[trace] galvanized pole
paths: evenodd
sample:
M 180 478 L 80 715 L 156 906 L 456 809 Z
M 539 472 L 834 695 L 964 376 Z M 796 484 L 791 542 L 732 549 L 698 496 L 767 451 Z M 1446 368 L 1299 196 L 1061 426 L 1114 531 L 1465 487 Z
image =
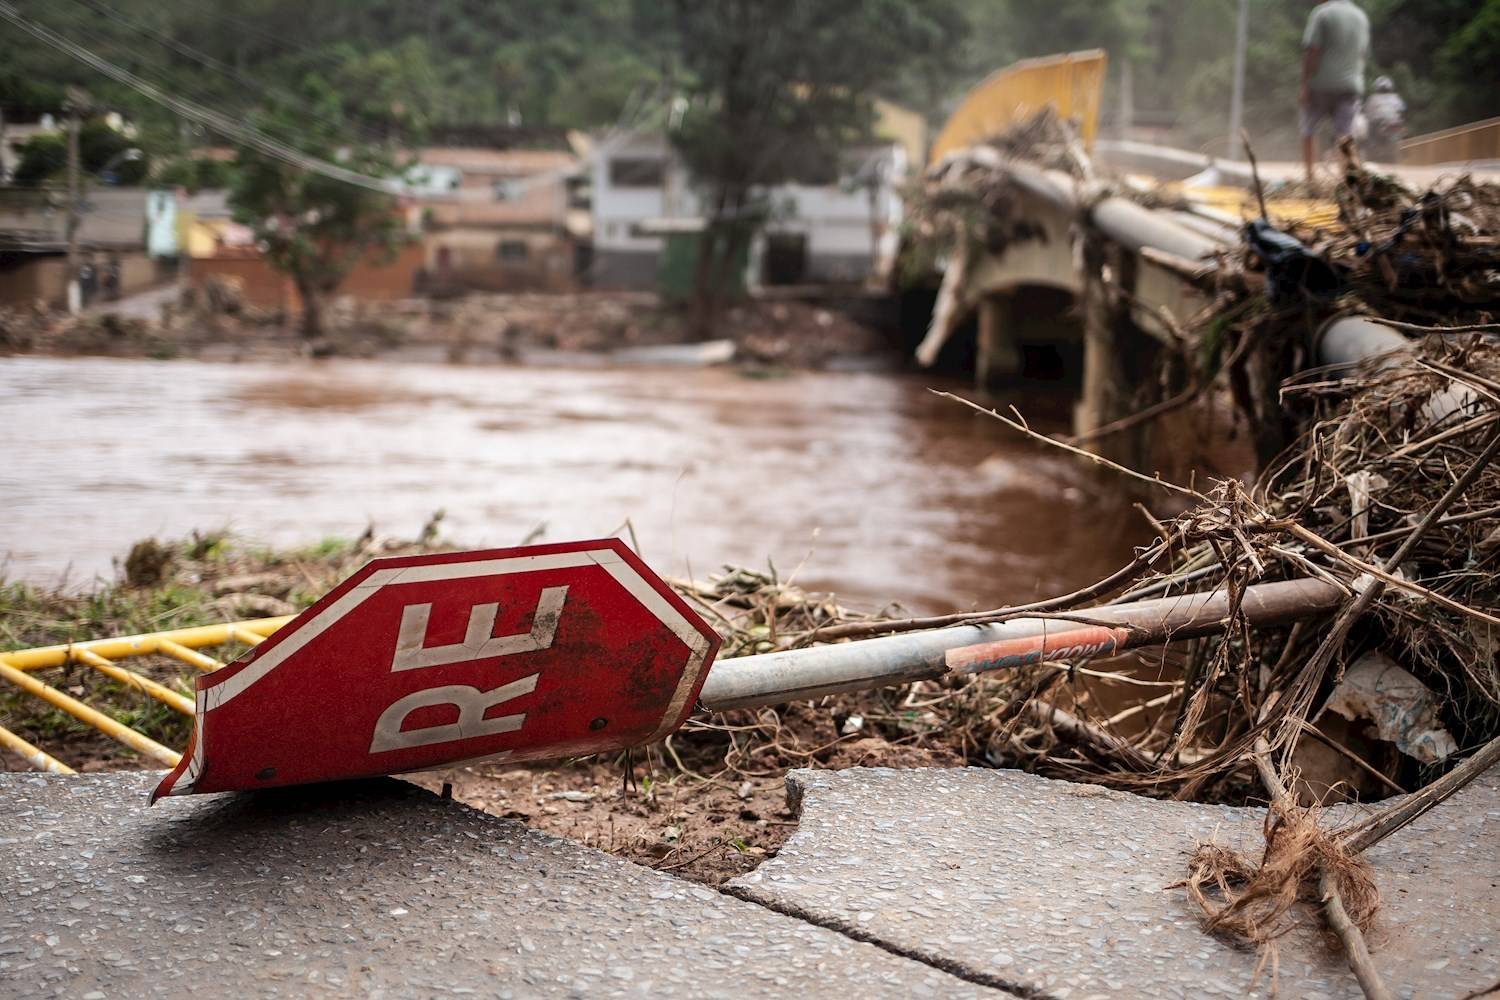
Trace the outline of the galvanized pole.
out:
M 1120 81 L 1120 95 L 1117 130 L 1119 139 L 1130 140 L 1134 122 L 1133 64 L 1129 58 L 1122 61 Z
M 1071 661 L 1221 632 L 1233 606 L 1226 588 L 1212 591 L 1077 610 L 1073 614 L 1084 622 L 1045 618 L 1019 618 L 995 624 L 967 625 L 729 659 L 717 662 L 701 690 L 698 704 L 707 711 L 764 706 L 842 692 L 867 690 L 945 676 L 1007 669 L 1049 659 Z M 1241 596 L 1240 609 L 1251 627 L 1271 627 L 1336 611 L 1346 596 L 1341 587 L 1313 578 L 1250 585 Z
M 68 201 L 66 223 L 66 281 L 65 292 L 67 309 L 70 313 L 77 312 L 81 302 L 81 290 L 78 283 L 78 231 L 80 227 L 79 101 L 76 95 L 70 95 L 67 105 L 68 116 L 67 129 L 67 167 Z
M 1246 56 L 1248 40 L 1249 0 L 1239 0 L 1238 5 L 1233 70 L 1232 90 L 1226 158 L 1235 159 L 1235 151 L 1240 143 L 1243 126 L 1243 110 Z

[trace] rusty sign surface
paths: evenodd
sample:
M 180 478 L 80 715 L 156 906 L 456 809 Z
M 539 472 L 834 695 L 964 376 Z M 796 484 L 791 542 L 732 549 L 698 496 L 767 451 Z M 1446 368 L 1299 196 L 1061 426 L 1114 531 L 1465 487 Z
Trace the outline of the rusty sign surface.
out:
M 197 681 L 195 724 L 189 748 L 152 797 L 235 790 L 409 772 L 490 756 L 521 761 L 605 752 L 660 739 L 679 726 L 691 710 L 720 643 L 717 634 L 616 538 L 524 548 L 375 559 L 244 657 Z

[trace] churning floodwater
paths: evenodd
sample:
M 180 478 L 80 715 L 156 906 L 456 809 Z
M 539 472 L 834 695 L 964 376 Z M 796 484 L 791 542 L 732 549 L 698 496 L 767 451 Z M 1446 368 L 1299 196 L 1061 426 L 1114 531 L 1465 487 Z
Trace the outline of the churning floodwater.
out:
M 595 537 L 632 525 L 644 557 L 663 574 L 708 576 L 726 562 L 764 568 L 770 559 L 782 577 L 869 608 L 894 600 L 920 613 L 988 606 L 1064 591 L 1116 568 L 1146 533 L 1139 517 L 1074 462 L 928 391 L 943 380 L 910 375 L 806 373 L 751 379 L 728 369 L 475 367 L 351 361 L 239 363 L 9 357 L 0 361 L 0 542 L 5 577 L 78 586 L 106 577 L 134 540 L 227 529 L 266 545 L 293 546 L 360 534 L 371 521 L 384 534 L 412 537 L 441 508 L 443 538 L 478 547 Z M 1023 413 L 1042 427 L 1060 427 L 1066 399 L 1016 399 Z

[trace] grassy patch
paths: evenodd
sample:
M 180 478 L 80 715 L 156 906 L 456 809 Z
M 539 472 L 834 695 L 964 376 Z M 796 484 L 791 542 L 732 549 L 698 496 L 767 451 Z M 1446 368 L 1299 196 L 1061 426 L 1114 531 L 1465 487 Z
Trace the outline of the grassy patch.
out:
M 0 582 L 0 652 L 290 613 L 304 608 L 371 557 L 421 550 L 415 546 L 367 536 L 357 540 L 330 537 L 300 549 L 278 552 L 219 533 L 199 534 L 178 542 L 142 541 L 133 546 L 123 565 L 122 579 L 85 592 L 50 590 L 18 582 Z M 10 684 L 0 683 L 0 724 L 78 770 L 157 766 L 62 710 Z M 190 718 L 83 663 L 33 671 L 31 675 L 164 745 L 180 750 L 187 744 Z M 198 670 L 169 657 L 141 656 L 119 661 L 119 665 L 191 698 Z M 227 663 L 247 650 L 235 643 L 208 652 Z M 25 768 L 19 758 L 0 752 L 0 768 Z

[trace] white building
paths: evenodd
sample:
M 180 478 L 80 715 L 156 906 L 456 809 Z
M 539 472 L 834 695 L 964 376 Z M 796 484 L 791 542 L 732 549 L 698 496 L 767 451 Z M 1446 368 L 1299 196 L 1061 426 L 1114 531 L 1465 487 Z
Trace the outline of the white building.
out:
M 766 192 L 772 217 L 751 249 L 748 285 L 783 284 L 859 283 L 888 273 L 894 259 L 902 207 L 898 188 L 908 169 L 908 153 L 900 142 L 881 142 L 847 152 L 838 181 L 825 185 L 787 183 Z M 694 185 L 663 132 L 636 132 L 600 139 L 594 145 L 591 167 L 594 256 L 591 278 L 598 287 L 654 288 L 665 231 L 702 222 L 701 205 Z

